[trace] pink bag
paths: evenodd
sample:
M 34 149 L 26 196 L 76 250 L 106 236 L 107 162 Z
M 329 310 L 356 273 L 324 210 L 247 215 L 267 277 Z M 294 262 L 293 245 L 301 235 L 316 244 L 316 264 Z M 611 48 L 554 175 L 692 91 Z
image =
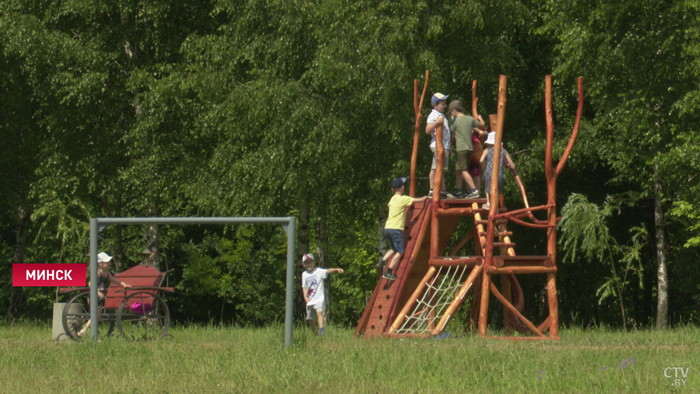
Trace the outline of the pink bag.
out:
M 152 309 L 152 305 L 148 303 L 143 304 L 139 302 L 133 302 L 135 303 L 131 304 L 130 308 L 132 312 L 137 314 L 144 315 L 148 314 L 151 310 Z

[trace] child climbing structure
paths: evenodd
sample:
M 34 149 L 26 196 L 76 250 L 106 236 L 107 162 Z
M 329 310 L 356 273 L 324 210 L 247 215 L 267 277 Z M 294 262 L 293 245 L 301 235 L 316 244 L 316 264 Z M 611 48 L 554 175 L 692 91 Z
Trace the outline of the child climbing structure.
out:
M 524 208 L 508 211 L 498 196 L 498 177 L 493 175 L 489 189 L 491 203 L 488 210 L 481 209 L 487 199 L 440 199 L 440 193 L 434 193 L 432 199 L 415 205 L 408 210 L 405 231 L 406 252 L 395 269 L 396 281 L 380 279 L 357 326 L 356 336 L 423 337 L 441 334 L 458 309 L 471 293 L 470 325 L 478 327 L 479 336 L 486 337 L 488 333 L 489 301 L 492 294 L 503 306 L 505 332 L 519 331 L 522 336 L 497 337 L 515 340 L 558 340 L 558 309 L 556 283 L 556 180 L 564 167 L 576 140 L 583 108 L 583 78 L 578 79 L 578 108 L 574 127 L 567 146 L 558 164 L 554 166 L 552 158 L 554 128 L 551 105 L 551 74 L 545 81 L 546 149 L 545 158 L 545 171 L 547 186 L 547 204 L 530 208 L 522 182 L 516 174 L 515 178 L 521 192 Z M 548 317 L 538 325 L 523 317 L 524 296 L 516 275 L 546 274 Z M 516 245 L 510 240 L 514 233 L 507 228 L 509 223 L 545 231 L 547 249 L 544 255 L 516 255 Z M 493 173 L 498 175 L 506 104 L 507 77 L 502 75 L 499 80 L 498 107 L 495 129 L 496 134 L 494 147 Z M 410 196 L 415 197 L 415 179 L 419 134 L 422 119 L 421 110 L 430 74 L 426 71 L 425 82 L 419 103 L 418 96 L 418 81 L 414 80 L 414 109 L 416 116 L 414 143 L 411 163 Z M 467 217 L 474 225 L 449 253 L 444 253 L 461 217 Z M 439 191 L 443 173 L 442 125 L 436 129 L 437 161 L 434 189 Z M 472 116 L 477 117 L 477 84 L 475 80 L 472 87 Z M 456 255 L 468 242 L 473 242 L 475 253 L 471 256 Z M 546 211 L 547 219 L 537 219 L 533 212 Z M 495 276 L 501 276 L 501 290 L 494 283 Z

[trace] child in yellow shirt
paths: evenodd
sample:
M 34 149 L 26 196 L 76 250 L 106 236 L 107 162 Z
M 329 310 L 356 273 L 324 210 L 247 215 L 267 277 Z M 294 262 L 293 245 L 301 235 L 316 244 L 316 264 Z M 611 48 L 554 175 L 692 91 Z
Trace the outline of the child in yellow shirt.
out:
M 391 262 L 386 270 L 383 274 L 383 278 L 392 281 L 396 279 L 396 275 L 393 272 L 393 270 L 405 252 L 403 238 L 403 234 L 406 212 L 406 208 L 416 202 L 426 201 L 427 197 L 423 197 L 415 199 L 411 197 L 403 195 L 405 178 L 395 178 L 392 182 L 391 186 L 394 194 L 389 203 L 389 213 L 385 228 L 385 233 L 391 248 L 384 256 L 382 260 L 384 264 L 392 258 Z

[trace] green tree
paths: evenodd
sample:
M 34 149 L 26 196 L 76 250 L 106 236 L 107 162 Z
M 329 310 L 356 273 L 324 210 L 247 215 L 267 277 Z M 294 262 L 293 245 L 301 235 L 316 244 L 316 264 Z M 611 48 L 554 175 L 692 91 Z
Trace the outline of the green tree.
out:
M 697 22 L 696 9 L 684 1 L 670 1 L 647 0 L 631 1 L 577 2 L 571 1 L 547 3 L 547 10 L 551 15 L 543 31 L 557 38 L 554 73 L 568 77 L 583 75 L 587 81 L 587 97 L 592 109 L 591 119 L 593 126 L 587 139 L 598 142 L 595 146 L 600 160 L 614 171 L 610 184 L 627 185 L 630 206 L 652 201 L 654 206 L 657 272 L 657 309 L 656 324 L 659 329 L 667 327 L 669 310 L 668 241 L 667 235 L 672 228 L 666 224 L 669 203 L 668 196 L 675 194 L 676 186 L 668 181 L 669 169 L 662 166 L 674 146 L 683 145 L 684 134 L 693 128 L 687 121 L 679 117 L 676 108 L 687 93 L 696 86 L 689 55 L 685 49 L 692 22 Z
M 610 296 L 617 297 L 620 307 L 623 330 L 627 330 L 627 318 L 625 310 L 624 291 L 633 276 L 637 276 L 639 288 L 643 288 L 643 268 L 641 264 L 642 250 L 647 242 L 647 230 L 643 227 L 635 227 L 631 229 L 632 236 L 628 244 L 619 244 L 611 234 L 606 221 L 621 210 L 607 199 L 602 207 L 590 202 L 582 195 L 574 193 L 570 195 L 566 205 L 562 208 L 562 218 L 559 224 L 561 231 L 560 242 L 565 250 L 564 262 L 577 262 L 577 252 L 581 251 L 585 260 L 590 263 L 598 262 L 609 266 L 610 274 L 596 292 L 599 305 Z

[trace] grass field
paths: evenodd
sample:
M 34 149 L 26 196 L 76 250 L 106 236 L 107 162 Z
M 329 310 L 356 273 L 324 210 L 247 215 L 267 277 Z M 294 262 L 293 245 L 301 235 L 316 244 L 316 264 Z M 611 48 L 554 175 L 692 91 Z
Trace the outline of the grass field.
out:
M 90 343 L 56 343 L 51 341 L 51 327 L 44 325 L 0 327 L 0 392 L 15 393 L 67 392 L 74 393 L 207 393 L 228 392 L 421 393 L 663 393 L 667 392 L 690 393 L 700 392 L 700 328 L 686 327 L 662 332 L 654 331 L 612 332 L 604 330 L 561 330 L 561 342 L 513 342 L 489 340 L 466 336 L 439 340 L 403 339 L 355 339 L 352 330 L 330 327 L 323 338 L 312 337 L 308 329 L 296 328 L 292 348 L 284 350 L 283 326 L 259 329 L 204 327 L 183 327 L 171 329 L 172 336 L 157 342 L 130 342 L 119 339 L 108 339 L 97 345 Z M 674 386 L 676 370 L 685 384 Z M 680 366 L 683 370 L 666 369 Z

